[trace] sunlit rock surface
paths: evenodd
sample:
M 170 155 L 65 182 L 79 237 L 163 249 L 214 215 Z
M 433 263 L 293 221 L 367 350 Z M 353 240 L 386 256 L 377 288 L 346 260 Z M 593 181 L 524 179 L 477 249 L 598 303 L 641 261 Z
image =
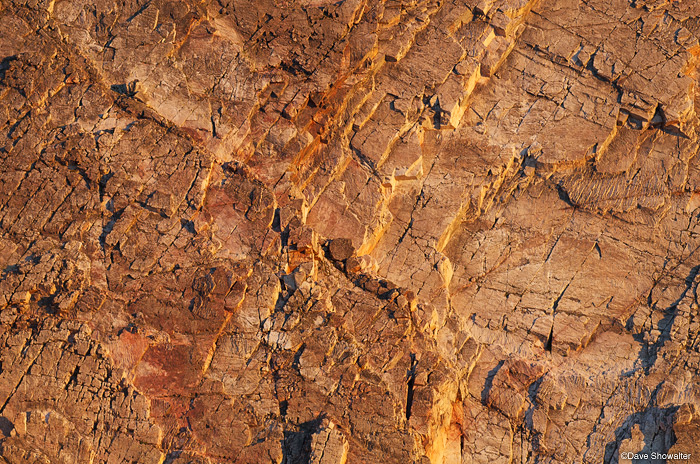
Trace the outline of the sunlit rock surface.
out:
M 0 3 L 0 463 L 334 463 L 466 464 L 628 462 L 629 453 L 684 453 L 700 459 L 700 275 L 700 193 L 698 64 L 700 59 L 700 2 L 653 0 L 313 0 L 123 1 L 33 0 Z

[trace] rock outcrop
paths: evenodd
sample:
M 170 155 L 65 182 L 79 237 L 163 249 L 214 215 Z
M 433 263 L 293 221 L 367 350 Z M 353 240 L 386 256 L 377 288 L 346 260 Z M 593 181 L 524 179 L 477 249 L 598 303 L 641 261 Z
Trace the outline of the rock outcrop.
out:
M 216 0 L 87 2 L 83 0 L 7 0 L 0 7 L 0 463 L 418 463 L 422 464 L 642 462 L 632 455 L 670 454 L 669 463 L 700 459 L 700 144 L 698 68 L 700 61 L 700 4 L 689 0 Z

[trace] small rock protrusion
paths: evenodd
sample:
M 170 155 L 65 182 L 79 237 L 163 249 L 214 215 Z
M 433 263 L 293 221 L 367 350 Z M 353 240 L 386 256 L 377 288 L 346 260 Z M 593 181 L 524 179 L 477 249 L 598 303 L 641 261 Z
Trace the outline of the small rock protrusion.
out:
M 362 270 L 362 262 L 356 257 L 351 257 L 347 259 L 346 266 L 346 271 L 350 273 L 356 274 L 361 272 Z
M 331 258 L 336 261 L 344 261 L 350 257 L 354 254 L 354 249 L 351 240 L 346 238 L 339 238 L 331 240 L 328 246 L 329 253 Z
M 332 421 L 325 419 L 318 432 L 312 435 L 311 446 L 311 451 L 309 461 L 312 464 L 339 464 L 346 463 L 349 446 L 348 442 L 345 436 Z

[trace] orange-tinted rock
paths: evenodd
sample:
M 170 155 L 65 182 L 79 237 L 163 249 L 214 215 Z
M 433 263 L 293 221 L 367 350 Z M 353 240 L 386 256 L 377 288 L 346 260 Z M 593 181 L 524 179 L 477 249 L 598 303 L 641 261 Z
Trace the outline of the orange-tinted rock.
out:
M 623 462 L 632 453 L 697 454 L 700 354 L 697 251 L 700 247 L 700 181 L 697 70 L 700 53 L 700 7 L 694 2 L 604 0 L 240 1 L 211 0 L 102 2 L 66 1 L 4 2 L 0 19 L 0 462 L 248 463 L 402 463 Z

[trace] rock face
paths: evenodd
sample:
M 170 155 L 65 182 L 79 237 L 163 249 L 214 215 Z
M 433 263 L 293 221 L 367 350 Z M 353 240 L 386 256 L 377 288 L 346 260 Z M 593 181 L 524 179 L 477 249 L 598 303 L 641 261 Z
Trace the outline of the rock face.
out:
M 215 0 L 90 2 L 83 0 L 7 0 L 0 9 L 0 463 L 349 463 L 489 464 L 630 462 L 633 454 L 667 453 L 700 459 L 700 190 L 698 65 L 700 58 L 700 3 L 659 0 Z

